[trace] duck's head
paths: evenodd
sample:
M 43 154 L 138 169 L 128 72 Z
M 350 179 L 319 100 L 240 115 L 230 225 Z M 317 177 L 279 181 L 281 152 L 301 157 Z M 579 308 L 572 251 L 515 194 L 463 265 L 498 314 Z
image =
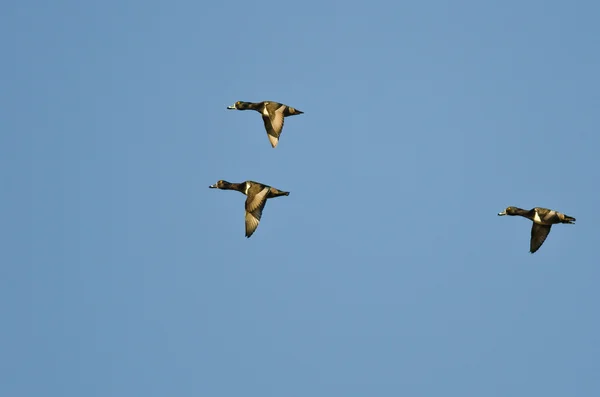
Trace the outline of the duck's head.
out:
M 227 109 L 240 109 L 242 106 L 243 101 L 237 101 L 232 105 L 227 107 Z
M 503 211 L 499 213 L 498 212 L 498 216 L 511 215 L 515 215 L 517 211 L 517 208 L 512 206 L 509 206 Z
M 223 180 L 219 180 L 214 184 L 209 186 L 209 188 L 217 188 L 221 189 L 226 186 L 230 184 L 229 182 Z

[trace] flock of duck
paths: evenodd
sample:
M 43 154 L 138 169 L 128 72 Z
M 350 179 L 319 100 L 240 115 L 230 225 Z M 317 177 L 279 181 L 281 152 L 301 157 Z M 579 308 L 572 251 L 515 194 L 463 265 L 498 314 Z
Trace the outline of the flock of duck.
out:
M 224 190 L 236 190 L 247 196 L 245 204 L 245 235 L 248 239 L 256 230 L 260 222 L 263 210 L 268 199 L 283 196 L 288 196 L 289 192 L 280 190 L 265 184 L 249 180 L 235 184 L 224 180 L 219 180 L 208 188 L 216 188 Z M 560 223 L 573 224 L 577 219 L 554 210 L 538 207 L 527 210 L 512 206 L 511 205 L 497 215 L 521 216 L 533 221 L 530 242 L 530 253 L 535 253 L 543 244 L 550 232 L 552 225 Z M 284 124 L 284 117 L 303 114 L 303 112 L 290 106 L 278 102 L 266 101 L 256 103 L 239 101 L 226 109 L 239 110 L 255 110 L 261 114 L 268 138 L 273 148 L 277 147 Z

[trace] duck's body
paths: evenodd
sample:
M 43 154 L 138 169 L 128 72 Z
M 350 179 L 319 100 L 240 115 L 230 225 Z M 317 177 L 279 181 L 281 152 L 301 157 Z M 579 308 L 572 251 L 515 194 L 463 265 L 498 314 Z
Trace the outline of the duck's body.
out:
M 242 110 L 254 110 L 260 113 L 263 119 L 264 125 L 270 142 L 273 148 L 277 146 L 284 124 L 284 118 L 290 116 L 301 114 L 303 114 L 303 112 L 287 105 L 271 101 L 266 101 L 255 103 L 250 102 L 238 101 L 234 105 L 226 107 L 229 109 Z
M 247 181 L 239 183 L 231 183 L 220 179 L 218 182 L 208 188 L 216 188 L 226 190 L 236 190 L 248 196 L 245 203 L 245 226 L 246 232 L 245 236 L 249 238 L 254 232 L 259 225 L 263 210 L 266 203 L 267 199 L 283 196 L 288 196 L 289 192 L 279 190 L 267 185 L 252 181 Z
M 531 220 L 533 223 L 531 231 L 530 250 L 531 253 L 535 253 L 542 245 L 550 232 L 552 225 L 560 223 L 573 224 L 576 220 L 575 218 L 551 209 L 536 207 L 530 210 L 526 210 L 516 207 L 511 206 L 506 208 L 503 212 L 498 213 L 499 216 L 507 215 L 514 216 L 521 216 Z

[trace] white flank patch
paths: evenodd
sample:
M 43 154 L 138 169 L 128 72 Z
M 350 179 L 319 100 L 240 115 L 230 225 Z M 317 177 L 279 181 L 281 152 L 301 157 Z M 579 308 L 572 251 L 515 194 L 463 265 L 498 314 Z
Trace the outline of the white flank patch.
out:
M 245 190 L 245 194 L 247 195 L 249 190 L 251 186 L 249 185 L 252 185 L 248 182 L 246 182 Z
M 537 211 L 537 209 L 534 214 L 534 221 L 538 223 L 543 223 Z
M 263 115 L 268 117 L 269 115 L 269 111 L 268 113 L 267 105 L 270 103 L 266 102 L 265 101 L 264 106 L 262 113 Z

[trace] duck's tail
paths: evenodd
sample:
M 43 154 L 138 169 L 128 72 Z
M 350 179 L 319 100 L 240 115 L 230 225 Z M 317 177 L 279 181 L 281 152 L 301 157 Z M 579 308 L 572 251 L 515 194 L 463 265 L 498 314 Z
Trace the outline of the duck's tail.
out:
M 284 112 L 284 116 L 290 116 L 297 115 L 305 113 L 303 112 L 298 109 L 291 107 L 288 106 L 285 110 Z
M 562 221 L 562 223 L 573 224 L 576 220 L 576 218 L 566 215 L 564 215 L 564 217 Z
M 269 198 L 272 198 L 282 196 L 289 196 L 290 193 L 286 191 L 282 191 L 275 188 L 271 187 L 271 192 L 270 190 Z

